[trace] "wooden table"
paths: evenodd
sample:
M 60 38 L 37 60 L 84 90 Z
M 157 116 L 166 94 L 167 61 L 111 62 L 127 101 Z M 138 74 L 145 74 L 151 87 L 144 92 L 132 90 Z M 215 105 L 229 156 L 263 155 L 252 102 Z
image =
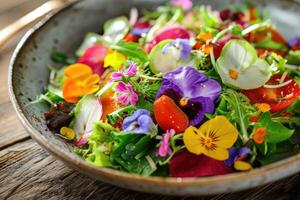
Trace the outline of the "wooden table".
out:
M 300 199 L 300 174 L 292 176 L 283 180 L 247 191 L 230 194 L 223 194 L 209 197 L 187 198 L 180 198 L 146 194 L 122 189 L 112 186 L 82 175 L 66 166 L 60 161 L 51 156 L 29 137 L 28 133 L 24 130 L 17 117 L 9 100 L 7 88 L 7 80 L 8 62 L 14 48 L 15 44 L 12 44 L 0 54 L 0 200 L 8 199 L 12 200 L 35 199 L 47 199 L 52 200 L 61 199 L 68 199 L 72 200 L 81 199 L 145 199 L 143 200 L 152 199 L 163 199 L 167 200 L 172 199 L 253 199 Z M 4 11 L 0 8 L 0 28 L 10 23 L 34 7 L 43 2 L 43 0 L 10 0 L 14 7 Z

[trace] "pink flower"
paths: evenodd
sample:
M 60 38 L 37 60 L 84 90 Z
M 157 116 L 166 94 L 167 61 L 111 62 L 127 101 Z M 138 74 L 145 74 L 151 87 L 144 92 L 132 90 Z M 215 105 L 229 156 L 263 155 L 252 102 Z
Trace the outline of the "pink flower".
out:
M 117 86 L 115 87 L 115 91 L 120 94 L 119 95 L 117 99 L 119 103 L 121 103 L 123 105 L 128 105 L 129 103 L 134 106 L 137 103 L 138 99 L 138 94 L 135 92 L 134 91 L 131 85 L 132 84 L 126 84 L 123 82 L 119 82 Z
M 117 72 L 115 72 L 111 75 L 110 82 L 113 82 L 121 80 L 124 77 L 131 77 L 135 75 L 137 73 L 138 69 L 135 63 L 134 62 L 130 62 L 129 65 L 128 69 Z
M 192 0 L 171 0 L 171 3 L 172 5 L 181 7 L 185 10 L 187 10 L 191 9 L 193 5 L 191 1 Z
M 156 155 L 162 157 L 166 157 L 166 156 L 171 154 L 172 152 L 172 151 L 169 145 L 169 142 L 171 138 L 171 136 L 175 134 L 175 130 L 173 129 L 169 129 L 171 130 L 167 130 L 167 131 L 164 135 L 162 139 L 160 147 L 156 153 Z

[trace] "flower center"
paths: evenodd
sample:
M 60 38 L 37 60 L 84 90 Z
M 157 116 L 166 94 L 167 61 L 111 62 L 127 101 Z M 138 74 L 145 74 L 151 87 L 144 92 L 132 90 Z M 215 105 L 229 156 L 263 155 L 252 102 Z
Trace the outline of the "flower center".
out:
M 210 132 L 207 137 L 201 137 L 200 141 L 201 145 L 205 147 L 208 150 L 215 150 L 217 147 L 218 146 L 214 143 L 218 141 L 218 136 L 215 136 L 217 135 L 213 132 Z
M 186 106 L 188 102 L 188 99 L 186 98 L 181 98 L 179 102 L 180 106 Z
M 237 80 L 239 74 L 238 71 L 237 71 L 233 69 L 229 69 L 229 75 L 231 79 L 236 80 Z

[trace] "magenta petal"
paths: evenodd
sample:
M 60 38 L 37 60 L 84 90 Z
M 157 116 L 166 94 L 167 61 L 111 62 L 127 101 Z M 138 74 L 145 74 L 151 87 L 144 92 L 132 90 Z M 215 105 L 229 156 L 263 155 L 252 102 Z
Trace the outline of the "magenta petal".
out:
M 224 162 L 222 161 L 215 160 L 206 156 L 202 155 L 197 155 L 190 153 L 186 150 L 184 150 L 180 152 L 175 154 L 175 156 L 171 159 L 170 164 L 170 176 L 173 177 L 198 177 L 211 176 L 228 174 L 233 172 L 232 168 L 226 166 Z
M 80 147 L 84 145 L 88 142 L 88 138 L 92 132 L 92 130 L 85 132 L 79 139 L 74 142 L 74 144 L 76 147 Z
M 94 73 L 98 74 L 100 76 L 102 75 L 105 69 L 104 68 L 104 59 L 106 55 L 107 51 L 107 48 L 104 46 L 100 45 L 96 45 L 91 47 L 86 50 L 82 57 L 79 58 L 78 63 L 79 63 L 85 64 L 91 67 Z
M 123 82 L 119 82 L 117 86 L 115 87 L 115 91 L 119 93 L 124 93 L 128 91 L 128 89 L 127 85 Z

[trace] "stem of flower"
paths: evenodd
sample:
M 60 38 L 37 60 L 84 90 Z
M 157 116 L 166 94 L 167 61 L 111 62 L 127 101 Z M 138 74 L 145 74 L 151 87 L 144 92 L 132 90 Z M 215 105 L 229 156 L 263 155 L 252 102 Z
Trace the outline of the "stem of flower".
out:
M 138 77 L 149 80 L 156 81 L 160 80 L 163 78 L 157 77 L 152 77 L 142 74 L 138 74 Z M 160 76 L 160 74 L 156 75 L 159 76 Z

